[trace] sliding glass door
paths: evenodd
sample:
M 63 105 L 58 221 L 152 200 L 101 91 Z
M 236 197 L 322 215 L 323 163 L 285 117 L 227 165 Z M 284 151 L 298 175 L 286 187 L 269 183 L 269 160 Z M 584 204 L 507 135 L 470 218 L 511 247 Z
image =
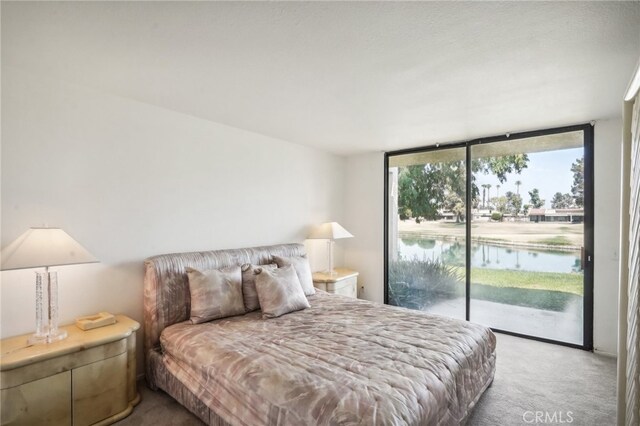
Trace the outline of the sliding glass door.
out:
M 593 131 L 591 125 L 584 125 L 470 141 L 443 147 L 389 153 L 386 157 L 386 303 L 473 321 L 509 333 L 590 349 L 592 345 L 592 324 L 593 166 L 592 155 Z
M 464 148 L 451 148 L 389 157 L 388 177 L 389 181 L 389 233 L 395 237 L 388 239 L 388 303 L 395 305 L 441 314 L 462 319 L 466 319 L 465 290 L 466 229 L 466 152 Z

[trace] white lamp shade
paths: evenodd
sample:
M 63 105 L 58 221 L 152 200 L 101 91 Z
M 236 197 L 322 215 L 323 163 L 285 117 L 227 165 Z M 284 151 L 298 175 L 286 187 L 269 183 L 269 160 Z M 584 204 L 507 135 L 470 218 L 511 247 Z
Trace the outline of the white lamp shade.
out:
M 1 270 L 23 269 L 99 262 L 96 258 L 64 231 L 59 228 L 31 228 L 2 250 L 1 255 Z
M 354 236 L 336 222 L 328 222 L 322 224 L 318 226 L 309 234 L 308 239 L 329 239 L 331 240 L 347 238 L 351 238 Z

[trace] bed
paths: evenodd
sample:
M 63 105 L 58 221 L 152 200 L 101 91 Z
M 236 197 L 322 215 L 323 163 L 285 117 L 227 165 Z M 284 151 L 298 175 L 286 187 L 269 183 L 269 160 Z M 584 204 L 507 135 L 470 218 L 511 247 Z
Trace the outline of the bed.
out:
M 309 296 L 310 308 L 266 320 L 262 319 L 259 311 L 194 325 L 188 321 L 190 298 L 185 268 L 214 269 L 246 263 L 269 264 L 273 256 L 299 256 L 304 254 L 304 246 L 298 243 L 254 248 L 162 255 L 147 259 L 145 263 L 145 347 L 146 377 L 151 389 L 162 389 L 209 425 L 321 425 L 344 424 L 382 425 L 454 425 L 464 423 L 470 411 L 493 379 L 495 368 L 495 337 L 489 329 L 472 323 L 317 291 L 315 295 Z

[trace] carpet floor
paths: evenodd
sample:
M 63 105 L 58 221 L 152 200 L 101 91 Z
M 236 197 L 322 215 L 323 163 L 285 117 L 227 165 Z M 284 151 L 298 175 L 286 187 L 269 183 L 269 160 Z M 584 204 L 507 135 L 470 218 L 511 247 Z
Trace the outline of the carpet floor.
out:
M 477 403 L 466 424 L 474 426 L 549 424 L 570 424 L 578 426 L 606 426 L 615 424 L 616 397 L 616 359 L 578 350 L 497 333 L 497 367 L 494 382 Z M 165 393 L 151 391 L 143 381 L 138 385 L 143 399 L 130 416 L 115 424 L 119 426 L 182 426 L 204 424 Z

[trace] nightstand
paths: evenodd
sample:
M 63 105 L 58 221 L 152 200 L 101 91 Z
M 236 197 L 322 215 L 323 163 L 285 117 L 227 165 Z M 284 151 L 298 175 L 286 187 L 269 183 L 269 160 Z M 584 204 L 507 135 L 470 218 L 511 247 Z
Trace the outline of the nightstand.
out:
M 30 334 L 1 340 L 0 361 L 1 425 L 24 425 L 72 425 L 111 424 L 127 416 L 140 399 L 136 386 L 136 332 L 141 325 L 127 316 L 117 315 L 115 324 L 86 331 L 81 330 L 74 325 L 62 327 L 68 334 L 68 338 L 54 343 L 28 346 L 27 340 Z
M 313 278 L 314 286 L 319 289 L 324 290 L 330 293 L 338 294 L 356 298 L 357 296 L 357 278 L 359 273 L 355 271 L 343 268 L 336 268 L 335 270 L 336 274 L 332 275 L 325 272 L 319 272 L 313 273 Z

